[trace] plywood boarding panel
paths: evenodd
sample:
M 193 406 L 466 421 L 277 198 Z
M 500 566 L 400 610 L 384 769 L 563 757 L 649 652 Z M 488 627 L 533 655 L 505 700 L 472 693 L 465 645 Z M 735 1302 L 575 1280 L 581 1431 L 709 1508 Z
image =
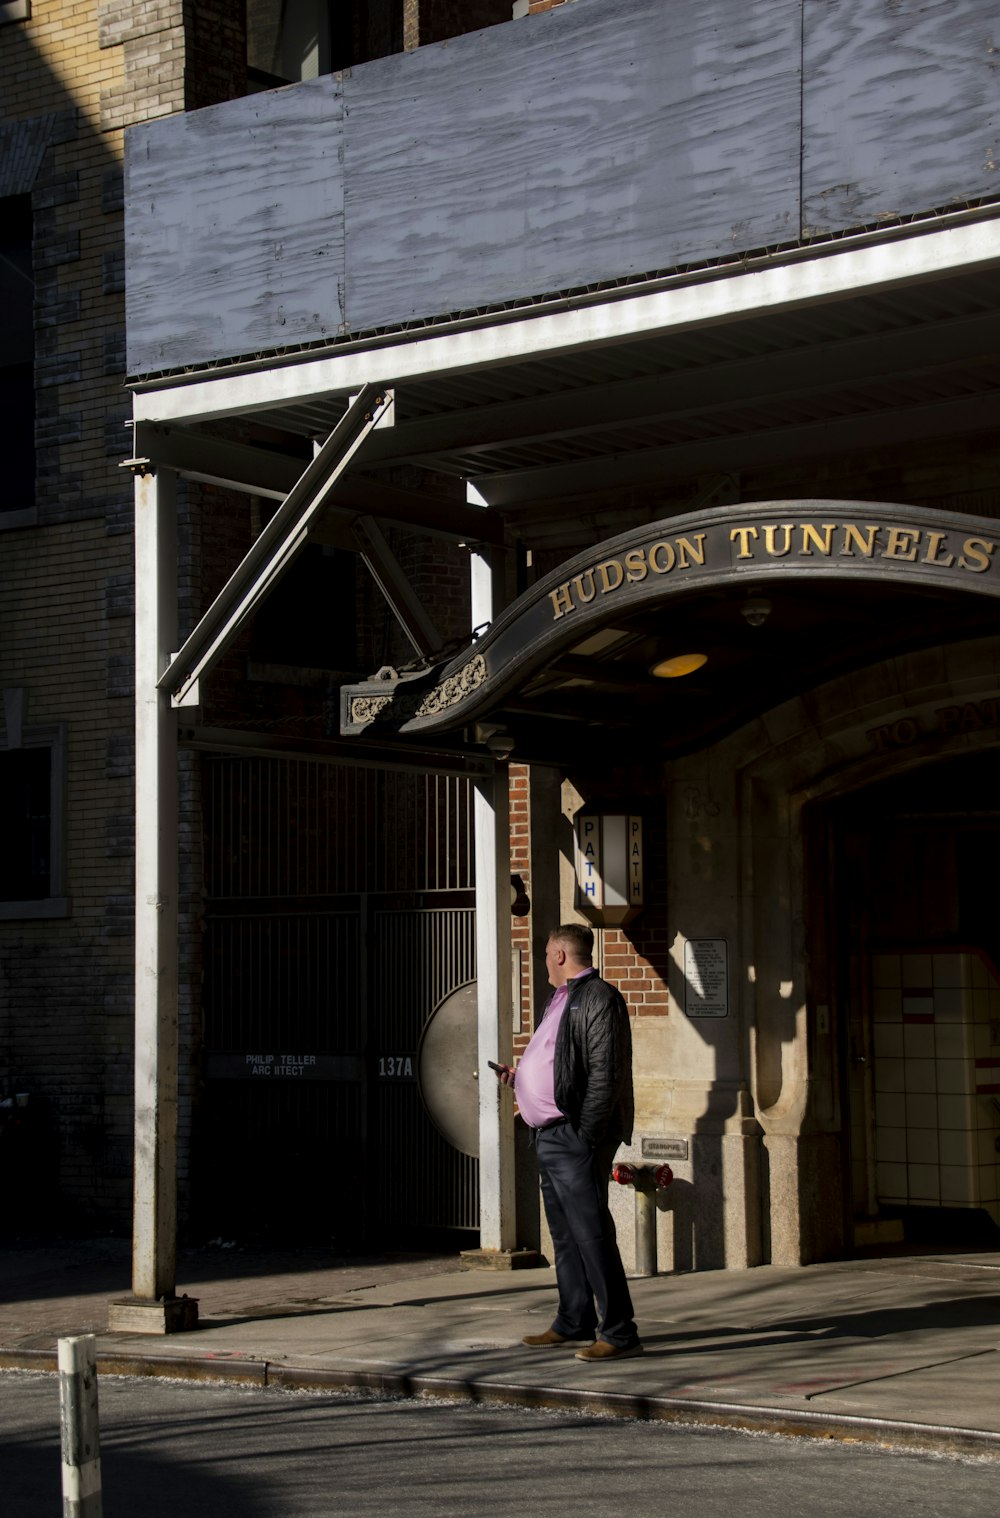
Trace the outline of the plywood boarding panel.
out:
M 994 0 L 804 0 L 803 220 L 809 233 L 843 229 L 1000 193 L 1000 14 Z
M 126 167 L 128 367 L 133 374 L 207 362 L 319 339 L 337 332 L 343 320 L 344 230 L 341 154 L 343 105 L 339 79 L 330 76 L 136 128 L 128 134 Z
M 352 331 L 656 270 L 793 238 L 798 234 L 800 118 L 800 0 L 755 0 L 707 6 L 700 0 L 579 0 L 545 14 L 360 67 L 346 81 L 346 318 Z

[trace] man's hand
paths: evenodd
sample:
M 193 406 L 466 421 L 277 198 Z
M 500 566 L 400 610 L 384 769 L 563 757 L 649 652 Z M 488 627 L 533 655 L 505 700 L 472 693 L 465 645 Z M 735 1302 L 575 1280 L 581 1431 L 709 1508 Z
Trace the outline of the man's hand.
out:
M 515 1071 L 513 1067 L 505 1064 L 496 1064 L 491 1061 L 489 1066 L 495 1071 L 498 1080 L 500 1084 L 513 1088 L 515 1083 Z

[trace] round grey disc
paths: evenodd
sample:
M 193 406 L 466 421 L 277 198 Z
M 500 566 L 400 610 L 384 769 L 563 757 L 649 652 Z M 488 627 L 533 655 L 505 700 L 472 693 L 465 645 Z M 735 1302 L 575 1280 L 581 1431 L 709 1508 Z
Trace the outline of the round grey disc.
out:
M 449 994 L 434 1010 L 424 1027 L 417 1053 L 417 1079 L 422 1100 L 434 1125 L 447 1141 L 464 1154 L 477 1157 L 479 1152 L 479 1089 L 476 1075 L 478 1056 L 477 981 L 470 981 Z M 495 1079 L 493 1071 L 486 1071 L 491 1080 Z

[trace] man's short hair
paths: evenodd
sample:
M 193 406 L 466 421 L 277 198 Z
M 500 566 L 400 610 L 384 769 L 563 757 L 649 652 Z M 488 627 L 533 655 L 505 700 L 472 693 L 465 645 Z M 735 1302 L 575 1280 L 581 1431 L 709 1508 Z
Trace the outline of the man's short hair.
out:
M 588 964 L 592 961 L 594 942 L 593 930 L 585 924 L 570 923 L 561 925 L 552 931 L 549 936 L 549 941 L 558 941 L 562 943 L 575 961 L 582 964 Z

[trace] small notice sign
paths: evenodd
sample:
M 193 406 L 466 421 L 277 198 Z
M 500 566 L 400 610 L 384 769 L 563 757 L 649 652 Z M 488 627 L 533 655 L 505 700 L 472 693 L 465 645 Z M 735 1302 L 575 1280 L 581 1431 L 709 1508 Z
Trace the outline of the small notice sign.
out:
M 641 1143 L 641 1152 L 643 1158 L 666 1160 L 674 1159 L 679 1160 L 687 1160 L 689 1156 L 689 1147 L 687 1138 L 643 1137 Z
M 728 963 L 727 940 L 720 938 L 687 940 L 684 948 L 685 1014 L 690 1017 L 726 1017 L 728 1013 Z

